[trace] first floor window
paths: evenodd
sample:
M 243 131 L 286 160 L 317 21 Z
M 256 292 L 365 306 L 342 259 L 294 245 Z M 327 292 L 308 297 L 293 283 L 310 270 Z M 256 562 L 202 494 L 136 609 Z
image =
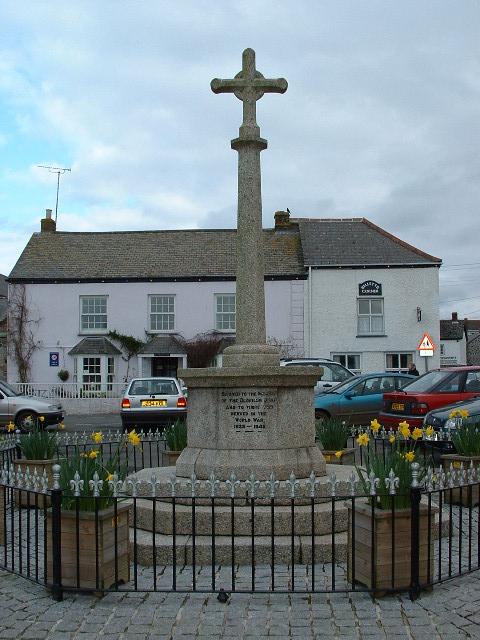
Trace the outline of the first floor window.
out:
M 175 306 L 175 295 L 152 295 L 149 297 L 150 303 L 150 331 L 174 331 Z
M 380 335 L 384 334 L 384 310 L 383 299 L 379 298 L 359 298 L 357 301 L 357 309 L 358 313 L 357 322 L 357 331 L 358 335 Z
M 107 296 L 80 296 L 80 330 L 93 332 L 97 330 L 107 330 Z
M 356 353 L 335 353 L 332 355 L 332 359 L 357 374 L 361 373 L 361 359 L 360 354 Z
M 215 318 L 215 329 L 222 331 L 235 331 L 236 327 L 236 298 L 235 294 L 215 294 L 215 309 L 216 313 Z
M 413 353 L 405 353 L 399 352 L 397 353 L 386 353 L 386 370 L 400 371 L 404 370 L 404 371 L 408 370 L 409 365 L 413 362 Z

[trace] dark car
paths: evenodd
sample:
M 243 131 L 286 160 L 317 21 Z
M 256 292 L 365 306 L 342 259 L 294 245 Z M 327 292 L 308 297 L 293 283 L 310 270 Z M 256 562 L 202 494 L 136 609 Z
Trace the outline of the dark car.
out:
M 380 422 L 387 428 L 397 428 L 400 422 L 407 421 L 412 429 L 423 425 L 425 415 L 432 410 L 460 401 L 464 401 L 480 396 L 480 366 L 459 366 L 439 369 L 435 369 L 418 378 L 403 389 L 394 393 L 385 393 L 384 398 L 384 405 L 379 417 Z
M 187 402 L 184 390 L 177 379 L 172 377 L 150 377 L 148 378 L 138 378 L 131 380 L 122 398 L 120 414 L 124 430 L 146 427 L 162 427 L 173 423 L 176 419 L 186 417 Z
M 369 424 L 372 419 L 377 418 L 382 406 L 384 393 L 390 391 L 401 388 L 417 378 L 407 374 L 391 372 L 381 372 L 365 374 L 351 378 L 326 393 L 315 393 L 314 401 L 315 405 L 315 415 L 317 419 L 328 417 L 338 417 L 350 424 L 363 425 Z

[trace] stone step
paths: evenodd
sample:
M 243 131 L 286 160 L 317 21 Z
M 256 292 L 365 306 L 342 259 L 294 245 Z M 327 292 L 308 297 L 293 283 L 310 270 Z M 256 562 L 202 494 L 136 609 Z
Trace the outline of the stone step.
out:
M 188 503 L 192 490 L 187 478 L 175 477 L 175 467 L 160 467 L 141 470 L 127 478 L 126 489 L 128 493 L 132 493 L 132 486 L 129 481 L 136 483 L 136 495 L 140 497 L 152 496 L 152 481 L 155 482 L 156 497 L 167 498 L 173 493 L 170 483 L 173 476 L 177 480 L 176 489 L 177 503 Z M 351 492 L 351 487 L 349 479 L 353 472 L 358 479 L 356 467 L 347 465 L 327 465 L 327 475 L 316 477 L 315 497 L 320 501 L 329 502 L 331 494 L 330 474 L 335 474 L 336 480 L 336 495 L 349 496 Z M 310 502 L 310 487 L 308 479 L 298 479 L 299 483 L 295 491 L 296 504 L 303 500 L 306 505 Z M 281 481 L 276 489 L 275 499 L 277 503 L 290 504 L 290 487 L 287 482 Z M 203 480 L 197 484 L 196 497 L 198 504 L 209 504 L 210 488 L 207 481 Z M 263 480 L 256 488 L 256 503 L 269 504 L 269 488 Z M 223 481 L 216 487 L 217 505 L 225 497 L 224 504 L 229 504 L 230 486 Z M 247 483 L 241 482 L 236 488 L 235 497 L 246 497 L 248 489 Z M 356 486 L 357 494 L 363 492 L 359 481 Z
M 154 556 L 158 566 L 173 564 L 173 536 L 149 532 L 137 529 L 135 538 L 135 531 L 130 528 L 130 538 L 132 558 L 135 552 L 138 564 L 145 566 L 152 566 Z M 274 543 L 274 557 L 276 565 L 305 564 L 312 562 L 312 536 L 293 536 L 293 555 L 291 535 L 275 536 Z M 195 536 L 195 544 L 192 535 L 179 535 L 175 537 L 176 563 L 179 567 L 193 565 L 193 550 L 195 550 L 195 564 L 199 566 L 209 566 L 213 559 L 211 536 Z M 248 536 L 234 536 L 234 565 L 251 565 L 252 557 L 252 538 Z M 259 565 L 269 565 L 272 559 L 272 540 L 270 536 L 254 536 L 254 549 L 255 563 Z M 215 536 L 215 564 L 225 566 L 232 565 L 232 540 L 230 536 Z M 332 535 L 321 535 L 315 537 L 315 563 L 327 563 L 332 561 Z M 335 533 L 335 562 L 346 562 L 347 552 L 347 532 Z
M 171 502 L 161 501 L 157 498 L 155 502 L 155 524 L 153 500 L 143 499 L 136 499 L 136 527 L 150 532 L 155 528 L 156 532 L 168 535 L 173 534 L 173 511 Z M 314 530 L 317 535 L 329 534 L 332 530 L 332 506 L 330 502 L 316 502 L 314 508 Z M 251 536 L 252 513 L 250 506 L 236 502 L 234 512 L 234 536 Z M 274 505 L 274 528 L 275 536 L 290 535 L 292 524 L 292 511 L 290 506 Z M 175 533 L 188 536 L 192 531 L 193 511 L 192 507 L 184 504 L 175 504 Z M 312 510 L 310 505 L 294 505 L 294 525 L 296 535 L 310 535 L 312 523 Z M 214 512 L 215 534 L 231 536 L 232 518 L 230 505 L 215 504 Z M 195 505 L 195 526 L 197 535 L 212 535 L 212 510 L 210 505 Z M 254 513 L 254 535 L 270 535 L 272 528 L 270 506 L 255 506 Z M 334 520 L 336 533 L 347 529 L 348 513 L 343 499 L 335 501 Z

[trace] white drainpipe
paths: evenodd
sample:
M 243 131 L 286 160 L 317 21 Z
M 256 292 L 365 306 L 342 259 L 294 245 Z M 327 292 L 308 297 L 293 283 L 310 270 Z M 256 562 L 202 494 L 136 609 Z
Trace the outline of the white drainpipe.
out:
M 308 326 L 309 324 L 308 331 L 308 356 L 312 358 L 312 268 L 313 267 L 309 266 L 309 270 L 308 299 L 308 309 L 309 315 Z

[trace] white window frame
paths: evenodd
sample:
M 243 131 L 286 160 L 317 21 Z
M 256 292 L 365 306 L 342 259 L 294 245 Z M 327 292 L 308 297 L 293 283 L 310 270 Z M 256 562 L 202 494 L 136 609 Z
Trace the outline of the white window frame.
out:
M 236 293 L 218 293 L 214 295 L 215 305 L 214 309 L 215 313 L 215 330 L 221 332 L 230 333 L 234 333 L 236 330 Z M 225 311 L 222 309 L 219 310 L 219 303 L 221 299 L 229 297 L 227 298 L 233 298 L 234 304 L 234 311 L 232 312 L 231 310 Z M 232 326 L 223 327 L 223 321 L 226 316 L 230 316 L 233 315 L 233 322 L 227 323 Z
M 116 380 L 116 356 L 101 354 L 80 354 L 74 357 L 74 377 L 79 387 L 84 387 L 86 391 L 96 392 L 107 391 L 111 391 Z M 99 367 L 98 372 L 89 373 L 84 369 L 90 359 L 95 359 L 99 361 Z M 83 376 L 98 376 L 98 380 L 93 382 L 87 382 Z M 89 363 L 93 366 L 98 366 L 93 363 Z
M 150 294 L 148 302 L 149 310 L 149 328 L 148 333 L 171 333 L 175 332 L 175 320 L 176 298 L 175 294 Z M 167 310 L 155 311 L 152 310 L 153 303 L 155 298 L 161 298 L 167 300 Z M 161 319 L 161 323 L 163 326 L 163 321 L 167 319 L 167 328 L 153 328 L 153 317 Z M 172 305 L 172 310 L 170 309 L 170 305 Z M 163 301 L 160 305 L 163 306 Z
M 80 334 L 104 334 L 108 333 L 108 295 L 81 295 L 79 298 L 79 324 Z M 88 300 L 105 300 L 105 313 L 96 312 L 95 309 L 91 312 L 84 312 L 83 304 Z M 97 326 L 91 327 L 83 327 L 83 319 L 87 317 L 93 317 L 94 319 L 105 316 L 105 322 L 106 326 L 102 327 Z
M 398 372 L 407 371 L 410 363 L 414 361 L 414 353 L 410 351 L 402 351 L 398 352 L 394 351 L 385 352 L 385 371 L 390 372 Z M 388 367 L 388 356 L 398 356 L 398 364 L 401 365 L 401 356 L 407 356 L 407 361 L 406 366 L 392 367 Z
M 381 336 L 385 335 L 384 297 L 359 297 L 357 300 L 357 336 Z M 369 330 L 367 331 L 360 330 L 360 319 L 369 318 Z M 371 308 L 373 302 L 381 302 L 382 313 L 372 313 Z M 380 330 L 373 330 L 372 325 L 373 319 L 377 319 L 381 318 L 382 322 L 382 326 Z M 360 313 L 360 302 L 369 302 L 369 313 Z
M 357 352 L 335 352 L 331 354 L 332 360 L 342 365 L 357 374 L 361 374 L 361 353 Z M 348 366 L 348 357 L 353 357 L 358 358 L 358 367 L 352 367 Z

